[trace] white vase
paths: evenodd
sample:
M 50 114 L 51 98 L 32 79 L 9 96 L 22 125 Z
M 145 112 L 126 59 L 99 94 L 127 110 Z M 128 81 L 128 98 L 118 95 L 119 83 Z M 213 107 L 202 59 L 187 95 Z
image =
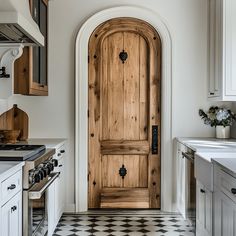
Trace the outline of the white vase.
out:
M 216 138 L 227 139 L 225 138 L 230 138 L 230 126 L 225 126 L 227 127 L 221 126 L 216 126 Z

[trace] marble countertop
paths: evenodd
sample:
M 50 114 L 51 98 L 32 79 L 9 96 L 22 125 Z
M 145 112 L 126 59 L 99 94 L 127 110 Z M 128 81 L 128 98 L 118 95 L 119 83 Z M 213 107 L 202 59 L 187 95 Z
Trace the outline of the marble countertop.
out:
M 15 172 L 19 169 L 23 167 L 25 164 L 25 162 L 17 162 L 9 161 L 11 162 L 5 161 L 0 161 L 0 182 L 6 178 L 8 176 Z

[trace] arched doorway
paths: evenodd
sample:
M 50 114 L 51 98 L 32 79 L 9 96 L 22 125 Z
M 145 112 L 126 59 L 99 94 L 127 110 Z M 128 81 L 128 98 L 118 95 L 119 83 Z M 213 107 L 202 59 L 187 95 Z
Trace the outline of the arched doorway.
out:
M 88 103 L 89 109 L 88 124 L 89 144 L 88 148 L 89 160 L 88 172 L 89 200 L 89 208 L 160 208 L 161 176 L 161 132 L 161 40 L 155 29 L 144 21 L 132 18 L 114 18 L 100 25 L 92 34 L 89 41 L 89 92 Z
M 173 182 L 173 178 L 174 164 L 172 154 L 172 41 L 170 33 L 163 19 L 158 15 L 156 11 L 142 7 L 136 6 L 120 6 L 106 9 L 98 12 L 86 20 L 80 29 L 77 35 L 75 53 L 75 88 L 76 92 L 75 103 L 75 159 L 75 211 L 78 212 L 86 211 L 88 208 L 88 181 L 87 183 L 88 170 L 87 166 L 88 162 L 88 94 L 88 45 L 90 36 L 97 27 L 108 20 L 119 17 L 131 17 L 143 20 L 152 25 L 159 34 L 161 38 L 162 44 L 162 93 L 161 97 L 162 111 L 161 122 L 162 126 L 161 135 L 161 148 L 162 152 L 161 169 L 161 210 L 166 211 L 175 211 L 175 202 L 173 202 L 174 187 Z

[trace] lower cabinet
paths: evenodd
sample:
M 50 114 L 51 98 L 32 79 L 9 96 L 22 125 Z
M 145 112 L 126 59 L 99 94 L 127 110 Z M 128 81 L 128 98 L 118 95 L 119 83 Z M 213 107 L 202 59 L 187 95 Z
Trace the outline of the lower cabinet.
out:
M 203 184 L 198 181 L 197 180 L 196 189 L 196 235 L 199 236 L 211 236 L 212 234 L 212 192 L 207 189 Z
M 17 194 L 10 200 L 4 205 L 1 208 L 1 220 L 0 235 L 3 236 L 21 236 L 22 234 L 22 192 L 20 192 Z
M 58 159 L 58 165 L 54 170 L 54 172 L 59 172 L 60 174 L 58 178 L 52 183 L 47 192 L 47 196 L 48 214 L 48 236 L 52 236 L 57 225 L 64 211 L 65 203 L 65 182 L 64 161 L 64 146 L 61 147 L 56 153 L 54 159 Z
M 214 236 L 236 236 L 236 232 L 235 228 L 236 224 L 236 203 L 230 199 L 230 198 L 220 191 L 216 191 L 215 193 L 214 191 Z

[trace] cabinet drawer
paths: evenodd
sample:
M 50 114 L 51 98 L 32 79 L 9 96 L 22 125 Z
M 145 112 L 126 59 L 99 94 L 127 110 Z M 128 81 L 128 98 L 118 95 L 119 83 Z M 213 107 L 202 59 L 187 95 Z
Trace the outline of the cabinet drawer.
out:
M 5 180 L 1 182 L 1 200 L 2 204 L 3 204 L 16 194 L 16 193 L 20 191 L 22 187 L 22 171 L 19 171 L 17 172 Z
M 236 178 L 233 177 L 220 168 L 221 167 L 215 166 L 214 169 L 214 179 L 217 190 L 218 189 L 221 191 L 231 199 L 235 202 L 236 202 Z

